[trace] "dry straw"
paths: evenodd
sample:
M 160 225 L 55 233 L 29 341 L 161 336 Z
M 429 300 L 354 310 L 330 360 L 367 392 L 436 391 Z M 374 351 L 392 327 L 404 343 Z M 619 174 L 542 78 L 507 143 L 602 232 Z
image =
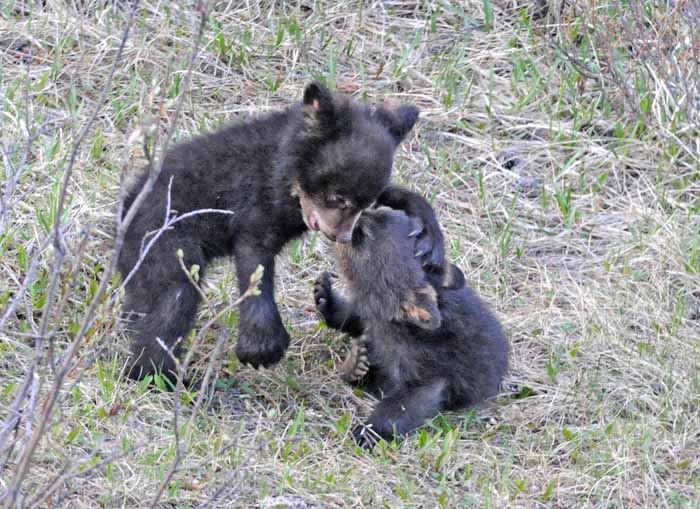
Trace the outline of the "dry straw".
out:
M 0 3 L 0 123 L 2 156 L 0 206 L 0 500 L 7 507 L 681 507 L 696 504 L 700 474 L 698 348 L 700 333 L 700 6 L 692 0 L 661 2 L 377 1 L 217 2 L 8 1 Z M 412 102 L 423 110 L 419 126 L 397 155 L 395 178 L 431 198 L 445 229 L 451 258 L 502 318 L 512 343 L 512 368 L 500 398 L 478 411 L 440 416 L 415 436 L 368 453 L 355 449 L 348 437 L 350 427 L 368 413 L 372 400 L 345 387 L 333 371 L 346 349 L 344 337 L 320 328 L 311 306 L 311 282 L 320 271 L 333 267 L 322 239 L 311 236 L 291 244 L 281 257 L 277 277 L 278 302 L 294 339 L 285 360 L 274 369 L 257 371 L 239 366 L 234 356 L 236 304 L 232 263 L 221 262 L 202 288 L 207 297 L 183 368 L 204 378 L 200 389 L 165 391 L 121 379 L 126 343 L 119 320 L 119 280 L 112 278 L 122 225 L 115 224 L 123 183 L 145 164 L 157 175 L 163 149 L 183 137 L 290 104 L 312 77 L 367 100 Z

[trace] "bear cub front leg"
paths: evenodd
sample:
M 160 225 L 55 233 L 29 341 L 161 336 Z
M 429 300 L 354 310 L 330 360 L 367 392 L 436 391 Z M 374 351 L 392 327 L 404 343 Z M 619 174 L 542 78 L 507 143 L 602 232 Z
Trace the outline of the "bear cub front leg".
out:
M 241 363 L 250 365 L 255 368 L 274 365 L 281 360 L 289 344 L 290 339 L 278 311 L 274 298 L 274 256 L 265 254 L 264 250 L 252 242 L 241 241 L 234 248 L 234 255 L 236 262 L 239 291 L 241 295 L 246 291 L 250 283 L 250 278 L 260 264 L 263 268 L 263 274 L 258 286 L 259 295 L 246 298 L 240 305 L 239 324 L 239 335 L 236 347 L 236 353 Z
M 314 284 L 314 301 L 318 312 L 323 316 L 324 320 L 329 327 L 336 329 L 349 334 L 354 337 L 358 337 L 363 333 L 364 327 L 362 321 L 351 303 L 337 293 L 333 291 L 330 273 L 324 271 L 316 280 Z

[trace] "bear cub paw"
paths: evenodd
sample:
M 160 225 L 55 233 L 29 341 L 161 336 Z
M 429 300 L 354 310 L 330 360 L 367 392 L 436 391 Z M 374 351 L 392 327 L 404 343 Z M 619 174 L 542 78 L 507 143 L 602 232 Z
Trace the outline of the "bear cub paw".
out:
M 313 294 L 317 311 L 322 314 L 326 318 L 332 311 L 333 306 L 332 299 L 332 289 L 331 276 L 329 272 L 324 272 L 315 280 Z
M 282 324 L 273 324 L 258 323 L 253 327 L 247 327 L 242 323 L 238 342 L 235 351 L 238 358 L 241 363 L 250 365 L 256 369 L 261 366 L 266 368 L 278 363 L 282 359 L 290 341 L 289 335 Z
M 370 366 L 367 349 L 365 343 L 361 340 L 356 339 L 352 341 L 350 351 L 347 357 L 338 369 L 339 374 L 342 379 L 349 383 L 356 382 L 362 379 L 368 373 Z

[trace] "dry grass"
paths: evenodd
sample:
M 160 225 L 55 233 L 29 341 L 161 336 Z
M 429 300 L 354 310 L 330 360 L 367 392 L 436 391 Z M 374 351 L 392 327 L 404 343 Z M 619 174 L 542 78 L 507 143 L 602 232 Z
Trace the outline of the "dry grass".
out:
M 191 436 L 158 507 L 695 507 L 700 496 L 699 340 L 700 336 L 700 216 L 699 9 L 693 1 L 633 3 L 623 8 L 617 2 L 537 3 L 468 0 L 461 2 L 215 2 L 185 99 L 177 137 L 290 104 L 310 78 L 322 78 L 337 89 L 370 99 L 412 102 L 422 107 L 422 120 L 397 157 L 396 179 L 432 198 L 449 240 L 449 255 L 502 318 L 512 342 L 512 368 L 502 397 L 481 411 L 439 417 L 416 436 L 368 454 L 355 448 L 348 436 L 349 426 L 368 412 L 372 400 L 345 387 L 332 372 L 344 349 L 342 337 L 320 328 L 309 298 L 312 279 L 329 265 L 323 240 L 309 237 L 293 244 L 279 257 L 278 302 L 294 338 L 285 360 L 273 370 L 257 371 L 237 366 L 232 341 L 225 347 L 214 395 L 179 435 Z M 17 393 L 36 355 L 41 355 L 36 383 L 21 401 L 22 417 L 0 446 L 0 493 L 9 488 L 53 378 L 48 344 L 61 354 L 75 334 L 109 259 L 121 168 L 139 164 L 140 148 L 125 146 L 132 133 L 158 115 L 157 96 L 169 100 L 161 114 L 172 115 L 196 32 L 197 13 L 191 2 L 147 2 L 140 8 L 103 108 L 77 156 L 61 225 L 67 251 L 55 294 L 67 303 L 41 331 L 56 253 L 50 238 L 61 183 L 74 138 L 90 117 L 116 55 L 130 2 L 48 0 L 45 7 L 12 0 L 0 5 L 0 120 L 4 167 L 0 223 L 0 320 L 12 302 L 17 303 L 0 330 L 0 416 L 11 419 Z M 177 455 L 173 424 L 174 395 L 119 379 L 126 341 L 120 331 L 117 308 L 104 304 L 88 333 L 21 486 L 24 506 L 55 507 L 143 507 L 149 505 Z M 213 305 L 202 311 L 202 324 L 236 291 L 230 263 L 219 265 L 205 289 Z M 212 352 L 216 334 L 206 333 L 201 354 Z

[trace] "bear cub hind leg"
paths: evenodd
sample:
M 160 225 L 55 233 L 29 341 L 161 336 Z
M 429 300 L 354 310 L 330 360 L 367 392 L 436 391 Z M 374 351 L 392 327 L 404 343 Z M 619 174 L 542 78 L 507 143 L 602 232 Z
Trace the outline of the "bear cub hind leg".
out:
M 378 437 L 390 440 L 396 436 L 404 435 L 416 429 L 443 410 L 443 403 L 446 398 L 446 380 L 441 377 L 419 386 L 404 386 L 383 398 L 377 405 L 368 420 L 367 424 L 360 425 L 354 430 L 353 435 L 358 444 L 364 447 L 372 447 L 376 442 Z
M 128 284 L 127 297 L 124 306 L 124 314 L 128 322 L 125 326 L 132 336 L 127 374 L 132 379 L 137 380 L 159 372 L 171 381 L 175 381 L 177 374 L 175 358 L 180 358 L 187 335 L 193 326 L 201 296 L 198 290 L 183 271 L 178 262 L 173 260 L 176 249 L 173 244 L 168 243 L 147 258 L 145 262 L 152 266 L 151 270 L 139 270 Z M 200 268 L 200 277 L 204 277 L 207 265 L 201 250 L 195 245 L 183 242 L 185 257 L 183 262 L 187 268 L 198 264 Z M 169 263 L 152 263 L 160 257 L 167 259 Z

